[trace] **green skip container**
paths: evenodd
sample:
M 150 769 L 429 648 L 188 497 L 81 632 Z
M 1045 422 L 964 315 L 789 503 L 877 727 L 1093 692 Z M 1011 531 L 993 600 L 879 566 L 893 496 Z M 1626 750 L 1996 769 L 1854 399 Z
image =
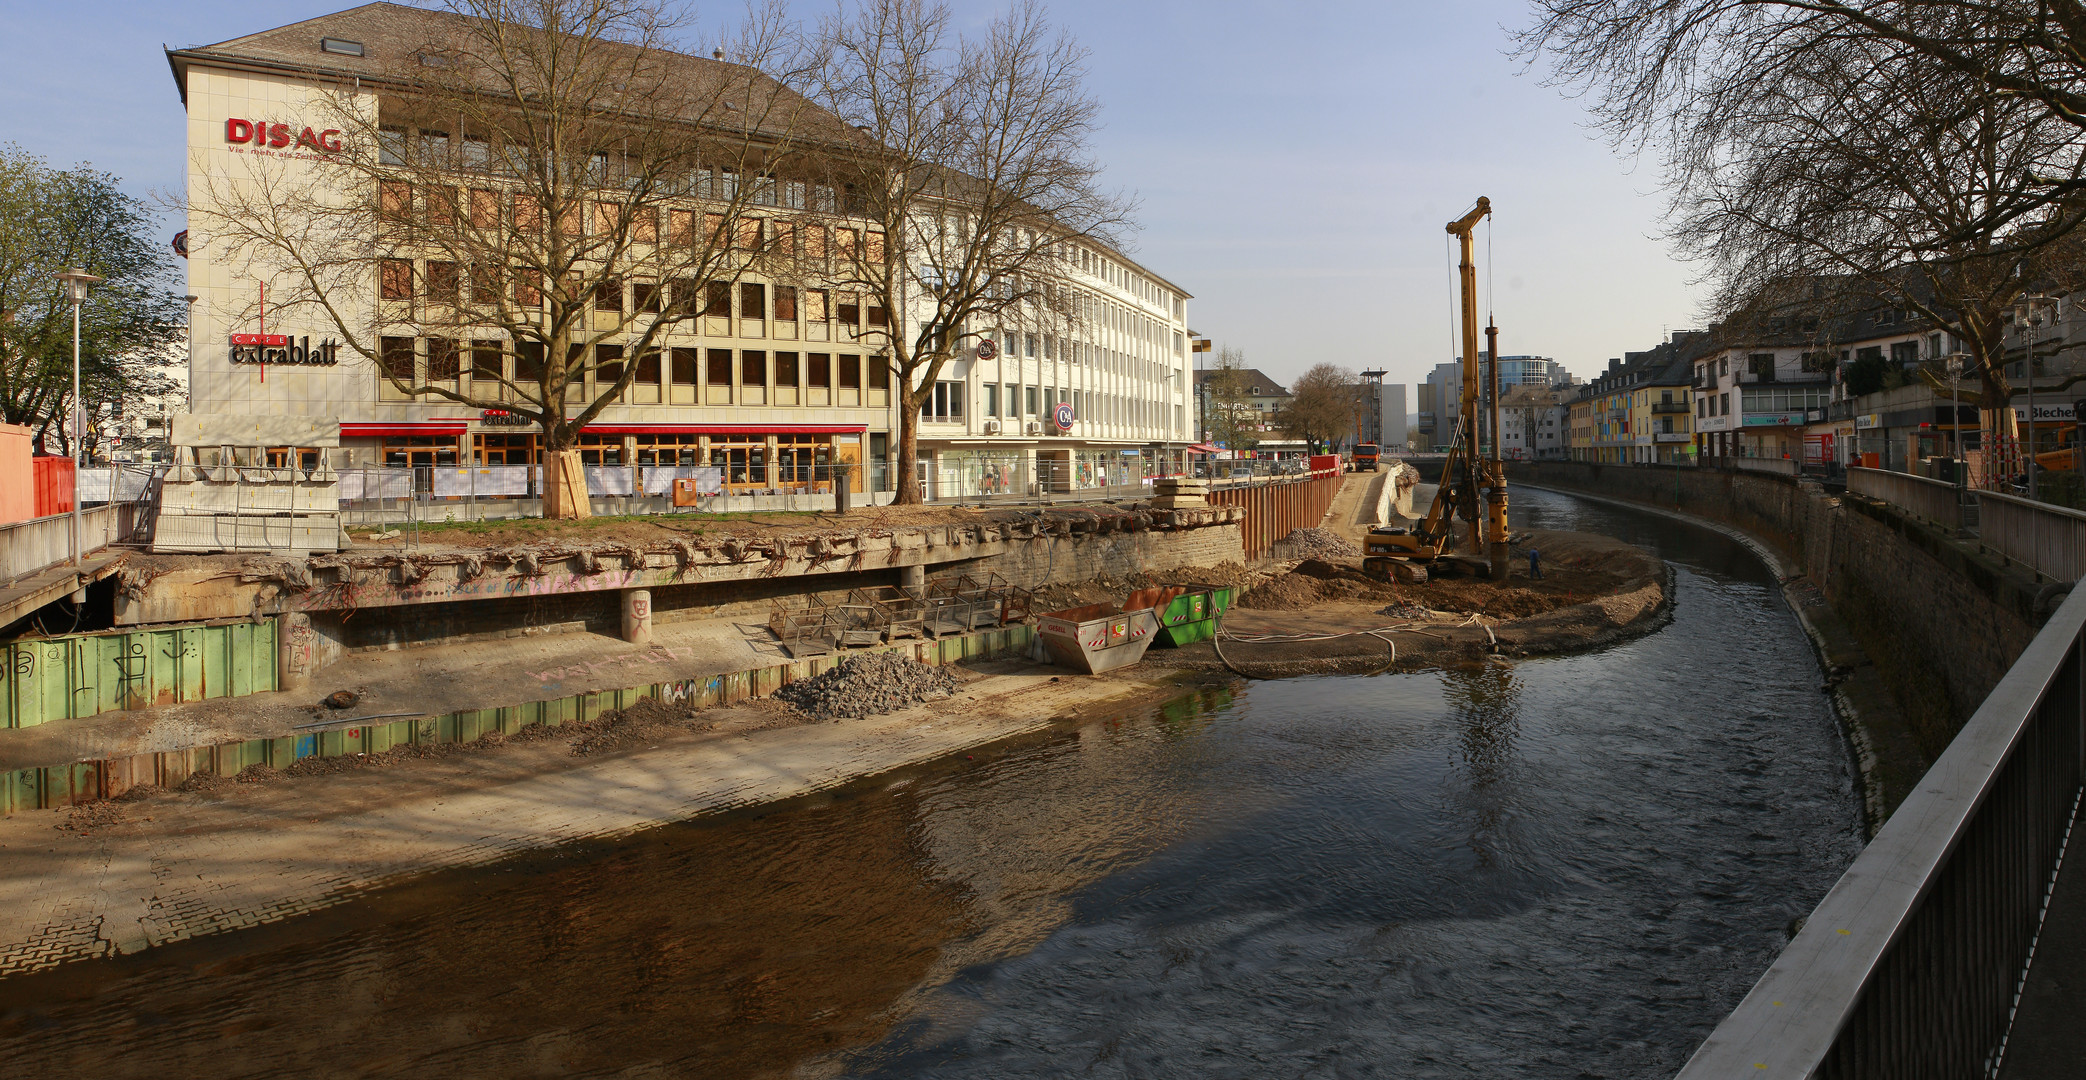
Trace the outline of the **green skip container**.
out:
M 1160 608 L 1157 644 L 1168 647 L 1177 647 L 1214 638 L 1218 617 L 1231 606 L 1233 587 L 1192 584 L 1178 587 L 1183 590 Z

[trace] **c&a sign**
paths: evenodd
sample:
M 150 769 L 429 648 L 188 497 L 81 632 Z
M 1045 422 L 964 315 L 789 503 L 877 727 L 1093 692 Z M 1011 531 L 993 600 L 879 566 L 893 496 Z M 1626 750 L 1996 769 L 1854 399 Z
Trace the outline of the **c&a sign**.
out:
M 325 129 L 315 133 L 313 128 L 306 126 L 299 132 L 290 124 L 233 118 L 226 120 L 226 142 L 234 144 L 249 144 L 257 148 L 293 148 L 299 150 L 307 148 L 325 154 L 338 154 L 343 148 L 338 129 Z

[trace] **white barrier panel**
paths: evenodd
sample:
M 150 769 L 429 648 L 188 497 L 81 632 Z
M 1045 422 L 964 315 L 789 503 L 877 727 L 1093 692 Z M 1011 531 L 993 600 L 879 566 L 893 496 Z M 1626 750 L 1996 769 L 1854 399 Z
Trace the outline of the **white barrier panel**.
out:
M 530 466 L 444 466 L 431 469 L 431 494 L 440 497 L 481 496 L 526 496 L 529 492 Z
M 627 466 L 583 466 L 587 488 L 590 494 L 627 496 L 632 494 L 632 470 Z
M 679 480 L 696 480 L 699 495 L 720 495 L 723 490 L 723 471 L 721 467 L 711 466 L 649 466 L 641 467 L 643 494 L 649 496 L 671 494 L 674 481 Z
M 348 470 L 339 472 L 340 499 L 344 501 L 371 499 L 410 499 L 414 495 L 412 469 Z

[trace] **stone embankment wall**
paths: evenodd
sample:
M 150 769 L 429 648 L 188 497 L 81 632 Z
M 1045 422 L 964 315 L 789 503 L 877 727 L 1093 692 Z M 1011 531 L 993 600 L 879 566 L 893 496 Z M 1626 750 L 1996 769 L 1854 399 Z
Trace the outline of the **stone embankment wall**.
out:
M 1921 753 L 1931 762 L 2011 666 L 2047 616 L 2049 603 L 2032 580 L 1979 552 L 1975 544 L 1956 541 L 1884 504 L 1829 494 L 1819 485 L 1792 477 L 1721 469 L 1541 462 L 1513 466 L 1509 479 L 1566 490 L 1577 490 L 1675 510 L 1734 526 L 1776 547 L 1802 567 L 1890 685 Z
M 621 617 L 619 592 L 605 588 L 546 595 L 496 596 L 469 601 L 368 608 L 349 613 L 313 612 L 312 620 L 320 635 L 351 651 L 579 631 L 617 634 Z M 924 574 L 931 580 L 963 574 L 997 573 L 1010 584 L 1024 587 L 1243 561 L 1240 525 L 1229 522 L 1169 530 L 1081 532 L 1009 540 L 991 554 L 930 564 Z M 765 622 L 776 598 L 815 595 L 828 602 L 844 602 L 851 589 L 901 584 L 904 572 L 897 565 L 818 574 L 786 573 L 764 578 L 649 585 L 655 622 L 723 618 Z M 950 546 L 950 554 L 964 554 L 965 546 Z

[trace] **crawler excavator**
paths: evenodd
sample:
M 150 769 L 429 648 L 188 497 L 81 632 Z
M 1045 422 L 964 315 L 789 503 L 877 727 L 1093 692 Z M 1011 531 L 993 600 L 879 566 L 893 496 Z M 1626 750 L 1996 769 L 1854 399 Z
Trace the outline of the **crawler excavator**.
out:
M 1469 212 L 1446 226 L 1460 243 L 1461 330 L 1463 350 L 1461 408 L 1435 497 L 1424 518 L 1414 527 L 1375 526 L 1364 538 L 1364 571 L 1379 577 L 1410 582 L 1426 580 L 1428 566 L 1452 558 L 1454 521 L 1459 514 L 1469 529 L 1471 559 L 1484 559 L 1493 581 L 1507 578 L 1507 489 L 1499 445 L 1497 326 L 1486 326 L 1486 375 L 1491 392 L 1481 396 L 1473 229 L 1492 212 L 1489 199 L 1481 196 Z M 1489 456 L 1479 428 L 1480 408 L 1489 399 Z

